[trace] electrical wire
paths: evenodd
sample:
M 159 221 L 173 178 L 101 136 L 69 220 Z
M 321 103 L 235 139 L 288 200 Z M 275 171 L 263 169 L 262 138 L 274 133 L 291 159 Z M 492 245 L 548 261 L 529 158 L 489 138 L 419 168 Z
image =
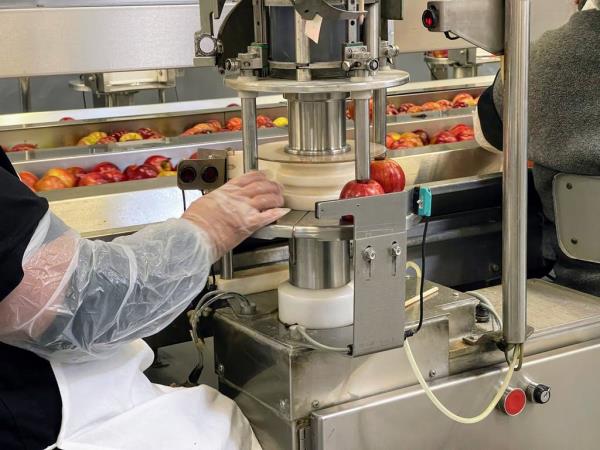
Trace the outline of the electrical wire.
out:
M 183 210 L 186 211 L 187 207 L 187 203 L 186 199 L 185 190 L 182 189 L 181 191 L 182 193 L 183 206 Z
M 472 291 L 468 291 L 465 293 L 474 297 L 480 301 L 481 306 L 488 310 L 498 325 L 499 329 L 503 328 L 502 327 L 502 321 L 500 317 L 490 300 L 482 294 L 478 292 Z
M 424 228 L 422 237 L 421 248 L 421 272 L 419 292 L 419 319 L 418 326 L 413 330 L 405 330 L 405 339 L 413 336 L 421 330 L 423 324 L 424 316 L 424 288 L 426 264 L 425 250 L 429 221 L 429 219 L 426 215 L 424 218 Z
M 520 345 L 515 346 L 512 359 L 507 372 L 500 387 L 491 401 L 485 409 L 479 415 L 472 417 L 465 417 L 459 416 L 445 407 L 432 391 L 423 377 L 414 357 L 408 339 L 404 344 L 405 351 L 411 367 L 419 383 L 427 396 L 436 407 L 440 411 L 450 419 L 459 423 L 466 424 L 474 424 L 483 421 L 494 409 L 504 394 L 509 385 L 515 370 L 517 363 L 520 359 L 522 350 Z
M 290 331 L 297 331 L 302 337 L 305 340 L 309 343 L 314 347 L 318 349 L 327 351 L 344 353 L 349 354 L 349 347 L 334 347 L 328 346 L 319 342 L 314 339 L 309 335 L 304 327 L 296 324 L 289 327 Z

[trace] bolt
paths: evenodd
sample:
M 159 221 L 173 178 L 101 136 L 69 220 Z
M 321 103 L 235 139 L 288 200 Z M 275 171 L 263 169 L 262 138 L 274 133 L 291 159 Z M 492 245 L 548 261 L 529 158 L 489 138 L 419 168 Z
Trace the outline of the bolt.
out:
M 434 378 L 437 374 L 437 371 L 435 369 L 431 369 L 429 372 L 429 376 L 430 378 Z
M 225 369 L 223 364 L 218 364 L 217 369 L 218 374 L 223 375 Z
M 376 255 L 376 254 L 375 250 L 371 247 L 369 245 L 363 252 L 363 258 L 367 261 L 372 261 L 375 259 Z
M 567 183 L 566 186 L 567 189 L 570 190 L 574 187 L 573 186 L 571 183 Z
M 315 409 L 319 408 L 320 404 L 321 403 L 317 400 L 313 400 L 311 404 L 312 408 Z
M 500 271 L 500 267 L 499 264 L 495 263 L 492 263 L 490 266 L 490 270 L 493 272 L 498 272 Z
M 394 242 L 391 247 L 391 252 L 393 256 L 400 256 L 402 253 L 402 249 L 400 245 L 396 242 Z
M 571 238 L 571 243 L 575 245 L 579 244 L 578 243 L 578 239 L 574 238 Z

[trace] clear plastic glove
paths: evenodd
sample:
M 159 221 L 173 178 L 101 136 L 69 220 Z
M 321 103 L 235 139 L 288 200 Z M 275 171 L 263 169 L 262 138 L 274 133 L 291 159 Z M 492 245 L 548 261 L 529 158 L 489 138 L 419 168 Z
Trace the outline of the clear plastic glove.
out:
M 269 180 L 263 172 L 251 172 L 236 178 L 192 203 L 182 216 L 202 229 L 212 245 L 212 262 L 217 261 L 223 254 L 232 249 L 259 229 L 277 220 L 291 210 L 282 207 L 284 203 L 282 188 L 278 183 Z

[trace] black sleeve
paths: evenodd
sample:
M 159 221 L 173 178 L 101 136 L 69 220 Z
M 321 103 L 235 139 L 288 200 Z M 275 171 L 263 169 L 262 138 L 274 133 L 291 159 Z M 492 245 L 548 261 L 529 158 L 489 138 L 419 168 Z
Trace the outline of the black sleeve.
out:
M 501 116 L 498 113 L 498 111 L 494 102 L 494 89 L 495 85 L 498 81 L 498 76 L 493 85 L 486 89 L 481 95 L 478 102 L 477 109 L 478 116 L 483 134 L 486 140 L 494 147 L 499 150 L 503 150 L 503 125 Z
M 48 210 L 48 204 L 46 200 L 38 196 L 19 180 L 13 167 L 5 153 L 0 149 L 0 301 L 6 297 L 19 284 L 23 277 L 22 259 L 28 244 L 36 229 L 39 222 Z

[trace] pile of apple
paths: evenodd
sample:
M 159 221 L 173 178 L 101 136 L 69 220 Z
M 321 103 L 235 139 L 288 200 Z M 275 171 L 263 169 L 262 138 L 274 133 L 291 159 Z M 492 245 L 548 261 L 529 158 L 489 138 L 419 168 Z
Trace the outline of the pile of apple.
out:
M 459 93 L 451 100 L 442 99 L 434 102 L 427 102 L 421 105 L 417 105 L 412 103 L 404 103 L 397 107 L 392 103 L 387 104 L 386 113 L 388 115 L 415 114 L 432 111 L 443 111 L 460 108 L 476 106 L 478 99 L 467 93 Z M 353 120 L 355 107 L 354 102 L 349 102 L 346 112 L 346 118 Z M 369 112 L 371 121 L 373 116 L 373 99 L 369 100 Z
M 201 134 L 207 134 L 225 131 L 241 131 L 243 123 L 241 118 L 237 117 L 231 117 L 226 123 L 224 127 L 219 120 L 213 119 L 199 123 L 185 130 L 180 136 L 191 136 Z M 258 115 L 256 119 L 257 128 L 262 129 L 262 128 L 285 127 L 288 125 L 288 119 L 285 117 L 279 117 L 273 120 L 266 116 L 262 115 Z
M 459 124 L 448 130 L 444 130 L 437 133 L 431 138 L 425 130 L 416 130 L 412 132 L 399 133 L 397 132 L 391 132 L 386 134 L 386 148 L 393 150 L 418 147 L 429 145 L 451 143 L 472 140 L 474 139 L 474 129 L 464 124 Z
M 110 162 L 102 162 L 87 171 L 80 167 L 61 168 L 57 167 L 49 170 L 40 178 L 31 172 L 25 171 L 19 173 L 20 180 L 36 192 L 39 192 L 83 186 L 91 186 L 124 181 L 145 179 L 166 176 L 176 176 L 176 171 L 169 158 L 159 155 L 149 156 L 142 165 L 131 165 L 121 171 L 119 167 Z
M 415 114 L 432 111 L 445 111 L 451 109 L 455 109 L 469 107 L 473 107 L 477 105 L 478 99 L 467 93 L 459 93 L 451 101 L 444 99 L 433 102 L 427 102 L 421 105 L 416 105 L 412 103 L 405 103 L 396 108 L 394 105 L 388 105 L 387 113 L 388 115 L 411 114 Z
M 161 139 L 165 137 L 162 134 L 149 128 L 141 128 L 136 131 L 122 130 L 115 131 L 109 134 L 101 131 L 95 131 L 80 139 L 77 144 L 79 146 L 86 146 L 100 144 L 107 144 L 119 142 L 124 142 L 140 140 Z

